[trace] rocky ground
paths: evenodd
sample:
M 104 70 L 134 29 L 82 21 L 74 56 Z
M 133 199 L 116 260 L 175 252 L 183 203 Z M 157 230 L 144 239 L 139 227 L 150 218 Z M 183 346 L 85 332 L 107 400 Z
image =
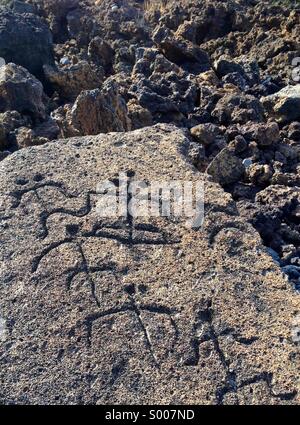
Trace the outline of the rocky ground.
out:
M 8 2 L 0 11 L 0 54 L 8 64 L 0 69 L 0 145 L 1 159 L 18 149 L 72 136 L 92 135 L 114 131 L 123 132 L 163 122 L 187 128 L 198 145 L 194 160 L 200 171 L 206 171 L 228 191 L 238 203 L 241 214 L 257 228 L 275 260 L 281 264 L 296 285 L 300 277 L 299 247 L 300 243 L 299 217 L 300 87 L 297 83 L 297 68 L 293 68 L 293 60 L 299 56 L 299 11 L 296 6 L 297 2 L 255 1 L 149 1 L 30 0 Z
M 172 125 L 160 124 L 131 132 L 81 137 L 30 148 L 15 153 L 0 163 L 1 192 L 0 197 L 0 221 L 1 225 L 0 266 L 0 404 L 299 404 L 299 353 L 300 301 L 267 251 L 254 228 L 241 217 L 230 194 L 226 194 L 218 184 L 208 180 L 193 167 L 185 154 L 194 148 L 183 131 Z M 95 189 L 100 181 L 117 179 L 120 170 L 143 181 L 205 180 L 205 223 L 199 230 L 186 227 L 186 217 L 135 217 L 131 219 L 99 216 L 96 206 L 101 200 Z
M 297 67 L 300 63 L 300 6 L 297 1 L 282 1 L 232 0 L 226 1 L 190 0 L 173 1 L 161 0 L 50 0 L 0 1 L 0 64 L 0 158 L 4 166 L 27 154 L 28 147 L 47 144 L 53 167 L 61 154 L 67 166 L 72 166 L 73 158 L 68 149 L 61 149 L 62 139 L 118 132 L 118 137 L 126 137 L 126 133 L 144 128 L 150 134 L 156 124 L 170 124 L 182 129 L 191 144 L 188 156 L 194 167 L 211 182 L 220 184 L 228 197 L 235 202 L 236 214 L 242 222 L 251 224 L 259 233 L 272 263 L 282 268 L 293 290 L 300 290 L 300 73 Z M 225 398 L 234 389 L 225 360 Z M 266 395 L 272 393 L 272 387 L 263 368 L 256 375 L 262 374 Z M 217 402 L 220 389 L 217 385 L 213 396 L 208 394 L 209 402 Z M 280 394 L 290 394 L 285 387 Z

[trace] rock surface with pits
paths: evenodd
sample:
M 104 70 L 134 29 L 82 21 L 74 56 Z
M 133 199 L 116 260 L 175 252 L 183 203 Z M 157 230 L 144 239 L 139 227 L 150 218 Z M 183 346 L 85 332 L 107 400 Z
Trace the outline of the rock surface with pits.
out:
M 263 245 L 258 234 L 251 225 L 243 221 L 230 195 L 195 169 L 186 159 L 192 143 L 182 131 L 171 125 L 162 124 L 132 132 L 75 138 L 20 150 L 2 161 L 0 165 L 1 191 L 0 211 L 2 240 L 1 257 L 0 303 L 1 307 L 0 370 L 1 381 L 0 402 L 7 404 L 181 404 L 299 404 L 299 347 L 294 336 L 297 332 L 295 321 L 300 310 L 299 301 L 293 294 L 289 283 Z M 129 180 L 163 181 L 184 180 L 205 182 L 205 222 L 199 230 L 188 228 L 184 218 L 151 217 L 102 218 L 95 208 L 100 201 L 97 185 L 103 181 L 117 179 L 120 171 L 126 173 Z

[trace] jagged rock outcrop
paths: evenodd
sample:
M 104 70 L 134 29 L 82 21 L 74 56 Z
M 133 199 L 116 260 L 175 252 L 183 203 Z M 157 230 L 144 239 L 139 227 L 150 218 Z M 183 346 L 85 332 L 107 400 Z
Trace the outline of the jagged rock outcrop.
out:
M 88 49 L 88 54 L 91 59 L 94 63 L 98 64 L 103 67 L 109 74 L 112 70 L 114 59 L 114 55 L 115 53 L 113 48 L 106 42 L 100 36 L 93 38 L 89 44 Z
M 167 59 L 155 49 L 139 49 L 137 59 L 132 73 L 133 83 L 130 88 L 129 94 L 138 100 L 140 105 L 150 111 L 156 120 L 171 121 L 181 123 L 186 122 L 186 116 L 190 113 L 192 113 L 197 105 L 198 97 L 198 88 L 196 82 L 182 69 Z
M 285 187 L 284 185 L 274 184 L 259 192 L 255 198 L 255 203 L 251 204 L 248 202 L 238 202 L 238 206 L 241 216 L 245 218 L 253 224 L 259 231 L 266 244 L 277 254 L 277 260 L 282 266 L 284 271 L 287 271 L 290 278 L 295 284 L 296 289 L 299 288 L 298 282 L 300 275 L 296 272 L 299 265 L 297 247 L 300 242 L 300 234 L 298 224 L 300 214 L 299 202 L 300 204 L 300 191 L 299 187 Z
M 60 108 L 53 113 L 53 117 L 60 128 L 61 134 L 65 137 L 91 135 L 116 131 L 122 132 L 131 130 L 131 122 L 128 113 L 126 103 L 122 97 L 118 92 L 118 87 L 116 83 L 112 81 L 107 81 L 103 87 L 102 90 L 98 89 L 86 91 L 82 91 L 72 107 L 68 105 L 63 108 Z
M 289 122 L 300 119 L 300 84 L 293 86 L 287 86 L 273 95 L 267 96 L 262 98 L 262 102 L 267 111 L 271 117 L 276 118 L 280 122 Z
M 10 146 L 10 136 L 13 131 L 21 126 L 26 124 L 26 120 L 16 111 L 6 111 L 8 112 L 0 113 L 0 150 L 11 147 Z
M 71 100 L 77 97 L 82 90 L 91 90 L 100 87 L 103 81 L 103 69 L 94 67 L 86 61 L 80 61 L 79 63 L 59 69 L 49 66 L 45 66 L 44 70 L 47 81 L 60 93 L 63 98 Z
M 0 112 L 12 111 L 16 111 L 22 114 L 31 116 L 33 120 L 37 120 L 45 118 L 46 114 L 46 97 L 43 91 L 42 83 L 32 75 L 24 68 L 13 63 L 10 63 L 0 68 Z
M 289 283 L 265 248 L 253 227 L 241 218 L 231 196 L 196 170 L 187 160 L 185 154 L 194 147 L 182 131 L 173 126 L 159 125 L 132 132 L 71 139 L 20 151 L 3 160 L 0 165 L 1 191 L 1 275 L 0 284 L 1 318 L 0 350 L 1 404 L 81 404 L 156 403 L 183 404 L 298 404 L 299 400 L 299 299 L 294 296 Z M 121 171 L 127 174 L 130 183 L 137 179 L 148 182 L 180 180 L 205 183 L 205 221 L 200 229 L 188 227 L 185 216 L 175 218 L 138 216 L 104 217 L 103 189 L 98 185 L 109 180 L 115 184 Z
M 43 74 L 43 65 L 47 64 L 49 65 L 54 63 L 52 39 L 52 35 L 46 23 L 39 17 L 31 13 L 18 13 L 7 8 L 0 8 L 0 56 L 4 58 L 7 62 L 13 62 L 26 68 L 31 73 L 41 78 Z
M 67 36 L 68 32 L 67 25 L 67 18 L 68 14 L 75 10 L 79 7 L 79 0 L 31 0 L 36 9 L 41 16 L 48 20 L 51 31 L 56 41 L 60 41 L 64 40 Z
M 263 117 L 264 111 L 263 107 L 258 99 L 253 96 L 249 95 L 245 95 L 241 93 L 235 93 L 233 94 L 227 94 L 218 101 L 215 108 L 212 112 L 212 116 L 220 123 L 223 124 L 236 123 L 245 124 L 249 121 L 259 122 L 263 121 Z
M 206 52 L 196 45 L 180 37 L 175 37 L 175 36 L 170 29 L 160 25 L 153 33 L 153 40 L 168 60 L 181 66 L 190 72 L 198 74 L 206 71 L 210 69 L 210 59 Z
M 231 183 L 234 183 L 240 180 L 244 173 L 245 169 L 243 165 L 242 160 L 238 157 L 228 148 L 224 148 L 213 160 L 209 165 L 207 169 L 207 173 L 213 177 L 213 180 L 223 185 L 227 185 Z

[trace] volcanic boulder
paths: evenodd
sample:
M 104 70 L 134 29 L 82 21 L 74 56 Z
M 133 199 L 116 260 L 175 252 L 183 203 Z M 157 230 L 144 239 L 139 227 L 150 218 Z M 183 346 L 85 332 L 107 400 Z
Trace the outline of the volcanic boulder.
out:
M 52 35 L 46 23 L 39 17 L 31 13 L 17 13 L 8 9 L 0 8 L 0 56 L 4 58 L 7 62 L 13 62 L 26 68 L 31 73 L 38 77 L 43 76 L 43 65 L 47 64 L 49 65 L 54 63 L 52 47 Z
M 190 143 L 182 131 L 173 126 L 159 125 L 132 132 L 71 139 L 28 149 L 14 153 L 0 163 L 1 191 L 1 275 L 0 284 L 1 318 L 0 350 L 1 404 L 113 404 L 129 403 L 174 404 L 299 404 L 298 385 L 299 359 L 297 355 L 297 333 L 299 329 L 299 304 L 275 262 L 267 252 L 254 228 L 242 220 L 230 195 L 225 193 L 218 184 L 207 181 L 184 157 Z M 201 229 L 188 226 L 187 217 L 132 216 L 107 214 L 104 185 L 110 181 L 118 191 L 119 172 L 127 176 L 128 185 L 136 180 L 161 182 L 186 181 L 205 184 L 205 221 Z
M 10 63 L 0 68 L 0 112 L 11 111 L 17 111 L 22 114 L 29 115 L 34 119 L 41 119 L 45 118 L 46 110 L 45 101 L 46 99 L 41 82 L 32 75 L 24 68 L 13 63 Z
M 280 122 L 290 122 L 300 119 L 300 83 L 295 86 L 287 86 L 278 92 L 272 95 L 264 97 L 261 100 L 264 106 L 271 117 L 276 118 Z
M 88 61 L 82 60 L 76 64 L 62 68 L 57 68 L 53 66 L 44 66 L 44 71 L 46 79 L 50 85 L 59 92 L 64 99 L 73 100 L 79 95 L 81 91 L 94 89 L 100 87 L 102 83 L 104 75 L 104 72 L 102 68 L 91 65 Z

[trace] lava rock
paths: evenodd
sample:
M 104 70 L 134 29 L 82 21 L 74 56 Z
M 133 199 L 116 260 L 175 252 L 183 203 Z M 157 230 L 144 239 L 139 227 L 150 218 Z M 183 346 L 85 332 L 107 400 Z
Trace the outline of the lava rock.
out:
M 298 309 L 298 302 L 291 287 L 266 251 L 253 227 L 238 216 L 230 194 L 224 192 L 218 184 L 203 179 L 182 154 L 190 140 L 175 126 L 159 125 L 133 132 L 84 137 L 33 147 L 16 152 L 0 163 L 1 197 L 0 219 L 1 227 L 0 257 L 5 267 L 0 267 L 1 335 L 0 380 L 6 384 L 1 387 L 2 403 L 35 405 L 146 404 L 193 404 L 232 404 L 232 395 L 236 404 L 299 404 L 297 347 L 291 337 L 291 314 Z M 174 218 L 136 215 L 132 220 L 103 209 L 109 197 L 101 192 L 104 183 L 111 189 L 121 170 L 144 182 L 205 182 L 205 220 L 200 230 L 191 227 L 185 214 Z
M 47 117 L 47 119 L 33 128 L 35 136 L 38 137 L 50 140 L 54 140 L 57 139 L 60 130 L 56 122 L 51 117 Z
M 98 68 L 83 60 L 74 65 L 60 69 L 49 66 L 44 66 L 45 76 L 47 80 L 61 95 L 64 99 L 73 100 L 77 97 L 82 90 L 92 90 L 101 86 L 104 78 L 104 73 L 102 67 Z
M 156 50 L 150 49 L 145 49 L 142 53 L 143 56 L 136 63 L 132 73 L 133 83 L 130 88 L 129 94 L 136 99 L 141 106 L 149 110 L 153 116 L 154 121 L 164 122 L 177 121 L 179 125 L 187 121 L 185 116 L 194 111 L 198 96 L 198 88 L 196 82 L 184 71 L 179 67 L 168 60 Z M 146 68 L 146 74 L 143 73 Z
M 223 77 L 228 74 L 236 73 L 240 75 L 244 75 L 244 70 L 242 66 L 239 64 L 227 58 L 220 57 L 214 64 L 214 68 L 219 78 Z
M 248 146 L 248 144 L 244 137 L 240 135 L 237 135 L 234 140 L 229 143 L 228 147 L 236 153 L 236 154 L 240 154 L 246 150 Z M 244 161 L 243 160 L 243 165 L 245 165 Z
M 22 66 L 34 75 L 40 78 L 43 76 L 43 65 L 50 65 L 54 64 L 52 37 L 51 33 L 46 23 L 39 17 L 31 13 L 20 14 L 8 9 L 0 9 L 0 56 L 4 58 L 7 63 L 12 62 Z
M 79 0 L 31 0 L 31 1 L 40 14 L 46 19 L 48 20 L 50 27 L 52 33 L 55 41 L 62 41 L 68 36 L 67 19 L 68 14 L 72 12 L 77 10 L 79 5 Z
M 10 9 L 17 13 L 32 13 L 36 14 L 37 13 L 37 9 L 34 5 L 26 3 L 23 1 L 16 0 L 12 0 L 9 4 Z
M 283 89 L 272 95 L 262 98 L 261 101 L 267 112 L 268 112 L 269 116 L 274 118 L 283 123 L 290 122 L 300 119 L 300 84 L 296 84 L 298 85 L 284 87 Z
M 35 120 L 44 119 L 46 115 L 46 107 L 45 103 L 46 99 L 41 82 L 32 75 L 24 68 L 12 63 L 10 63 L 0 68 L 0 112 L 4 112 L 9 110 L 13 111 L 17 111 L 22 114 L 29 115 Z
M 292 122 L 288 128 L 288 138 L 293 140 L 296 141 L 300 141 L 300 123 L 298 122 Z
M 245 90 L 247 83 L 245 79 L 240 73 L 235 72 L 233 73 L 229 73 L 225 75 L 222 79 L 222 81 L 226 84 L 232 84 L 236 86 L 241 90 Z
M 102 66 L 105 70 L 106 74 L 107 73 L 111 72 L 114 61 L 115 52 L 113 48 L 105 41 L 101 37 L 97 36 L 98 37 L 93 38 L 90 43 L 88 47 L 88 54 L 92 61 L 97 64 Z
M 138 129 L 143 127 L 147 127 L 153 125 L 153 119 L 152 115 L 148 109 L 142 107 L 135 99 L 131 99 L 127 104 L 129 120 L 130 118 L 132 125 L 132 129 Z
M 245 169 L 241 159 L 232 153 L 229 148 L 224 148 L 212 161 L 207 168 L 206 172 L 212 176 L 214 181 L 219 183 L 224 186 L 233 183 L 237 182 L 241 178 L 244 173 Z
M 191 129 L 191 134 L 198 142 L 203 144 L 205 145 L 209 145 L 215 141 L 218 137 L 222 136 L 222 132 L 219 127 L 213 124 L 209 123 L 204 123 L 206 124 L 200 124 L 196 126 Z
M 255 185 L 266 186 L 270 181 L 272 177 L 273 173 L 271 167 L 267 164 L 251 164 L 247 169 L 247 175 L 250 181 Z
M 240 94 L 227 94 L 219 100 L 216 105 L 212 112 L 212 116 L 217 119 L 219 123 L 226 125 L 233 123 L 245 124 L 249 121 L 261 122 L 263 119 L 264 110 L 259 100 L 254 97 L 255 96 Z
M 171 30 L 163 26 L 158 26 L 153 34 L 153 39 L 157 46 L 163 53 L 167 59 L 176 64 L 183 67 L 188 71 L 196 74 L 207 71 L 211 68 L 208 54 L 198 46 L 179 37 L 175 37 Z
M 21 127 L 17 129 L 16 134 L 16 140 L 17 148 L 20 149 L 32 146 L 41 145 L 45 144 L 46 143 L 50 141 L 47 138 L 37 137 L 32 129 L 25 127 Z
M 119 95 L 117 85 L 113 82 L 107 81 L 101 90 L 99 89 L 84 91 L 78 96 L 73 106 L 62 108 L 52 114 L 61 130 L 64 137 L 91 135 L 110 132 L 121 132 L 131 130 L 131 123 L 128 114 L 126 103 L 123 98 Z
M 277 143 L 280 139 L 280 132 L 278 124 L 275 122 L 270 122 L 265 124 L 263 123 L 258 124 L 253 123 L 240 127 L 241 132 L 246 139 L 250 141 L 252 140 L 256 141 L 258 146 L 263 147 L 272 145 Z
M 20 127 L 25 124 L 26 120 L 16 111 L 8 111 L 4 113 L 0 113 L 0 150 L 8 148 L 10 148 L 10 133 L 14 131 L 16 128 Z

